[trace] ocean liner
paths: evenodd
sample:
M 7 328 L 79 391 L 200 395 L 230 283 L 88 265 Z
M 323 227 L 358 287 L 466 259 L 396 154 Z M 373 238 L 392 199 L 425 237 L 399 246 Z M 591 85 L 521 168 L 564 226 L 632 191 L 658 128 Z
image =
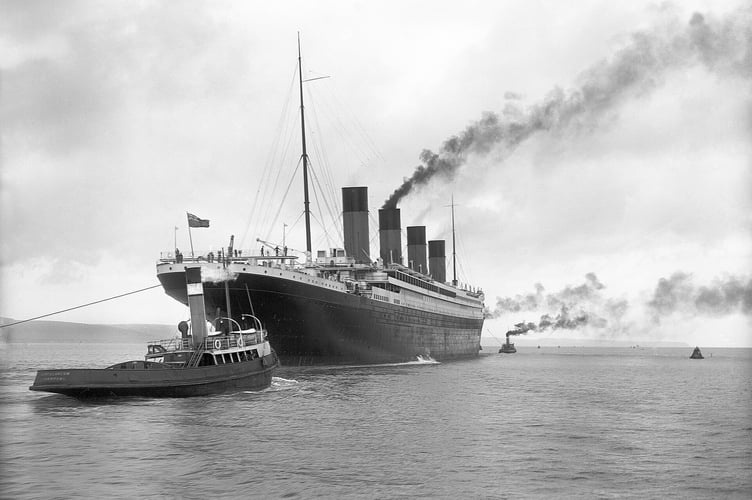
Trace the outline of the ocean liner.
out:
M 157 262 L 157 275 L 166 293 L 181 303 L 188 304 L 185 283 L 186 266 L 201 266 L 207 319 L 230 318 L 242 323 L 244 315 L 263 317 L 268 329 L 270 342 L 283 365 L 342 364 L 374 364 L 415 360 L 417 356 L 430 356 L 439 361 L 478 357 L 483 319 L 483 294 L 481 290 L 457 284 L 456 270 L 450 283 L 446 276 L 446 246 L 444 240 L 426 241 L 426 226 L 407 226 L 407 265 L 403 265 L 401 216 L 399 207 L 385 207 L 378 211 L 380 256 L 372 261 L 370 253 L 368 195 L 366 186 L 342 188 L 342 214 L 344 248 L 333 248 L 312 254 L 308 184 L 308 158 L 306 150 L 300 49 L 298 59 L 300 98 L 305 225 L 306 229 L 306 262 L 300 262 L 283 248 L 273 246 L 254 254 L 233 248 L 234 237 L 217 257 L 213 253 L 199 256 L 166 255 Z

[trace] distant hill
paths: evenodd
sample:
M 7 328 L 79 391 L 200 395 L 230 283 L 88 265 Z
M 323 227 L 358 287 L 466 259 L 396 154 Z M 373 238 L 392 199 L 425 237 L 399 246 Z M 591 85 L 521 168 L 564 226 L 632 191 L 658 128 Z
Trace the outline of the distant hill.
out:
M 144 343 L 150 340 L 169 338 L 177 333 L 176 326 L 172 325 L 150 324 L 130 324 L 120 325 L 90 324 L 54 321 L 32 321 L 0 329 L 0 342 L 11 343 L 67 343 L 90 342 L 113 343 Z M 15 320 L 8 318 L 0 318 L 0 324 L 11 323 Z

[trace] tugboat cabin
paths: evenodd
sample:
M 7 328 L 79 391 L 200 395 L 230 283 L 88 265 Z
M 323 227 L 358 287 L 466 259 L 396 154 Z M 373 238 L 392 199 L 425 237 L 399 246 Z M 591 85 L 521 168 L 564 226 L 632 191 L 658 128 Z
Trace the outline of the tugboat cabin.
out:
M 221 328 L 216 334 L 210 333 L 196 345 L 192 337 L 190 328 L 180 328 L 183 334 L 182 338 L 153 341 L 148 343 L 145 364 L 157 363 L 176 368 L 180 368 L 221 365 L 251 361 L 267 355 L 268 345 L 265 331 L 256 317 L 249 315 L 244 315 L 244 319 L 249 317 L 255 323 L 254 327 L 242 330 L 237 322 L 230 318 L 222 317 L 217 319 L 214 323 L 230 325 L 230 331 L 224 334 Z

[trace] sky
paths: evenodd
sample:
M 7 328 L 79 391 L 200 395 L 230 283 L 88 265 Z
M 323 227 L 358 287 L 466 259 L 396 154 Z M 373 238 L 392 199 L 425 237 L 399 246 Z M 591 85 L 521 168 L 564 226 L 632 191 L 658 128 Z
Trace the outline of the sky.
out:
M 453 196 L 457 226 L 458 280 L 484 290 L 488 315 L 483 336 L 499 338 L 521 320 L 537 325 L 526 336 L 677 342 L 717 346 L 752 346 L 752 10 L 744 1 L 631 2 L 584 1 L 574 4 L 552 1 L 274 2 L 38 1 L 3 1 L 0 23 L 0 204 L 0 317 L 26 319 L 158 284 L 154 269 L 161 252 L 190 249 L 185 212 L 212 220 L 210 228 L 191 230 L 196 252 L 226 246 L 232 234 L 244 249 L 258 248 L 255 237 L 304 249 L 300 179 L 283 195 L 298 164 L 297 37 L 300 32 L 304 79 L 327 77 L 305 83 L 308 137 L 315 181 L 337 204 L 341 186 L 368 186 L 372 226 L 378 208 L 403 184 L 413 187 L 399 202 L 403 225 L 426 225 L 428 239 L 451 239 L 450 204 Z M 158 288 L 57 315 L 52 320 L 95 323 L 177 323 L 187 312 Z M 323 212 L 339 213 L 330 206 L 314 219 L 314 249 L 343 245 Z M 417 166 L 428 180 L 412 183 Z

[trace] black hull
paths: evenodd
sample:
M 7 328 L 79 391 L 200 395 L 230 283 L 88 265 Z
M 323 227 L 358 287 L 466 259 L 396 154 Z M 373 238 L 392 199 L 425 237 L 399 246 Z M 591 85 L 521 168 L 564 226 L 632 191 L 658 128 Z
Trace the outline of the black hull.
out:
M 318 364 L 367 364 L 412 361 L 419 355 L 429 355 L 438 361 L 478 357 L 483 318 L 458 317 L 396 305 L 310 283 L 315 278 L 284 279 L 274 275 L 278 270 L 269 267 L 268 274 L 239 273 L 235 279 L 228 282 L 231 309 L 234 317 L 246 312 L 262 318 L 269 334 L 269 342 L 277 353 L 283 365 L 294 366 Z M 174 272 L 160 272 L 158 276 L 167 294 L 182 303 L 187 304 L 184 272 L 178 267 Z M 225 283 L 204 282 L 203 286 L 206 309 L 211 317 L 218 308 L 226 312 Z
M 180 397 L 205 396 L 235 390 L 248 390 L 255 391 L 267 388 L 271 385 L 273 373 L 278 364 L 274 353 L 263 358 L 241 363 L 190 368 L 140 369 L 79 369 L 39 370 L 31 390 L 63 394 L 80 399 L 110 397 Z

